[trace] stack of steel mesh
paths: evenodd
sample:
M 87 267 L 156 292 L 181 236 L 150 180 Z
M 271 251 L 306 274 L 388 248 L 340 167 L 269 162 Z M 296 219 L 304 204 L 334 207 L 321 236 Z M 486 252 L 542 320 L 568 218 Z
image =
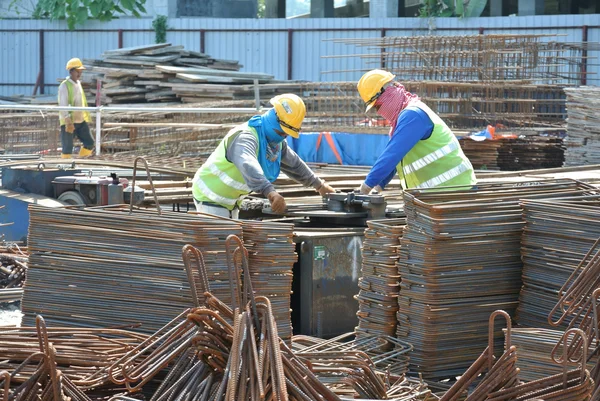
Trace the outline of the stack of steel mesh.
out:
M 292 280 L 292 271 L 293 265 L 297 260 L 293 238 L 293 225 L 280 223 L 251 221 L 243 221 L 243 229 L 244 243 L 249 253 L 249 267 L 255 295 L 268 297 L 271 303 L 276 322 L 279 335 L 285 341 L 291 340 L 292 332 L 290 303 Z
M 527 200 L 522 203 L 525 224 L 521 241 L 521 251 L 523 263 L 523 284 L 516 319 L 520 326 L 531 327 L 553 328 L 548 321 L 548 315 L 558 300 L 560 290 L 594 243 L 600 236 L 600 197 L 591 195 L 580 198 L 548 201 Z
M 359 294 L 355 297 L 359 303 L 359 309 L 357 313 L 359 323 L 355 330 L 358 337 L 372 335 L 394 335 L 396 327 L 396 313 L 398 309 L 398 297 L 400 277 L 397 266 L 398 252 L 403 229 L 406 223 L 406 219 L 371 220 L 367 222 L 368 227 L 365 231 L 365 238 L 362 250 L 363 256 L 361 274 L 359 281 Z
M 431 190 L 407 190 L 404 195 L 407 224 L 401 242 L 399 264 L 402 279 L 399 300 L 399 337 L 415 346 L 411 356 L 411 370 L 419 372 L 427 379 L 453 377 L 462 373 L 477 357 L 487 340 L 487 318 L 495 309 L 502 309 L 512 314 L 515 310 L 521 285 L 520 239 L 523 224 L 519 200 L 581 196 L 592 191 L 593 187 L 571 180 L 550 180 L 520 183 L 479 185 L 477 189 L 449 191 Z M 501 332 L 497 329 L 496 338 L 501 340 Z
M 226 302 L 230 302 L 230 296 L 225 244 L 226 238 L 231 234 L 241 235 L 241 223 L 231 220 L 181 214 L 139 210 L 132 213 L 122 208 L 88 209 L 83 210 L 55 209 L 30 206 L 29 249 L 30 254 L 28 276 L 24 291 L 22 305 L 25 325 L 31 325 L 36 314 L 43 314 L 48 322 L 54 325 L 68 325 L 92 327 L 117 327 L 141 323 L 140 331 L 154 332 L 192 303 L 181 255 L 182 246 L 192 244 L 204 253 L 211 290 Z

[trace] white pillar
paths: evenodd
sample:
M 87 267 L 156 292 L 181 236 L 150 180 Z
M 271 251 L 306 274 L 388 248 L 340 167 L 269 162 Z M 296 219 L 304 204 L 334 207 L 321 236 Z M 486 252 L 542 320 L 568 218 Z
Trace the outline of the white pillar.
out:
M 377 18 L 398 17 L 398 0 L 370 0 L 369 9 L 369 18 Z
M 101 112 L 99 108 L 98 110 L 95 117 L 96 117 L 96 137 L 95 141 L 96 155 L 100 155 L 101 151 Z
M 537 15 L 543 15 L 544 13 L 545 4 L 544 0 L 518 0 L 518 16 Z
M 310 2 L 311 6 L 310 11 L 310 18 L 329 18 L 334 17 L 334 4 L 333 0 L 311 0 Z

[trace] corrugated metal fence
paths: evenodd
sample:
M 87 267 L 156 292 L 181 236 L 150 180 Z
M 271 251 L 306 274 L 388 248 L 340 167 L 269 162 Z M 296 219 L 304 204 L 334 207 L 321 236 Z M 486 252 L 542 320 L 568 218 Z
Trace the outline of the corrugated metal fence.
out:
M 188 18 L 170 19 L 167 40 L 173 44 L 184 45 L 186 49 L 204 52 L 216 58 L 238 60 L 244 66 L 242 71 L 271 73 L 278 79 L 297 79 L 313 81 L 356 81 L 361 73 L 357 71 L 374 67 L 365 65 L 360 58 L 321 58 L 325 56 L 359 53 L 357 47 L 331 42 L 336 38 L 378 38 L 384 36 L 499 34 L 509 33 L 562 35 L 557 40 L 568 42 L 600 42 L 600 15 L 569 15 L 559 16 L 497 17 L 463 19 L 453 18 L 424 19 L 412 18 L 294 19 L 220 19 Z M 38 79 L 42 93 L 56 93 L 57 80 L 67 75 L 63 66 L 70 57 L 97 58 L 106 50 L 121 47 L 130 47 L 153 43 L 154 37 L 150 19 L 121 19 L 107 23 L 91 22 L 82 29 L 70 32 L 64 23 L 33 20 L 0 20 L 0 95 L 31 94 Z M 599 51 L 592 51 L 588 56 L 595 57 L 588 66 L 588 85 L 600 85 Z

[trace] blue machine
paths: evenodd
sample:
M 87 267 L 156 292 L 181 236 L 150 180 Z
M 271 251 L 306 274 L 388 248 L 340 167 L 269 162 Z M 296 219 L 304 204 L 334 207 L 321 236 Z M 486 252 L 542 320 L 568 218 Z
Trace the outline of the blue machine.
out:
M 25 243 L 27 239 L 29 220 L 28 205 L 35 204 L 48 207 L 60 207 L 65 205 L 63 203 L 51 198 L 45 196 L 30 193 L 26 194 L 4 189 L 0 189 L 0 239 L 13 242 L 21 242 Z

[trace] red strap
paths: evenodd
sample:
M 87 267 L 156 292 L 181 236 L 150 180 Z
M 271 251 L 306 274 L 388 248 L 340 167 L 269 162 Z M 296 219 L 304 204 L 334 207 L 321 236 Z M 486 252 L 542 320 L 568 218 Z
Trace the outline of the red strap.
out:
M 326 132 L 322 134 L 326 135 L 325 136 L 325 138 L 340 165 L 343 165 L 342 159 L 337 149 L 330 132 Z M 320 142 L 320 138 L 319 136 L 319 141 L 317 142 Z
M 316 145 L 316 151 L 318 151 L 320 147 L 321 142 L 323 133 L 319 133 L 319 134 Z

